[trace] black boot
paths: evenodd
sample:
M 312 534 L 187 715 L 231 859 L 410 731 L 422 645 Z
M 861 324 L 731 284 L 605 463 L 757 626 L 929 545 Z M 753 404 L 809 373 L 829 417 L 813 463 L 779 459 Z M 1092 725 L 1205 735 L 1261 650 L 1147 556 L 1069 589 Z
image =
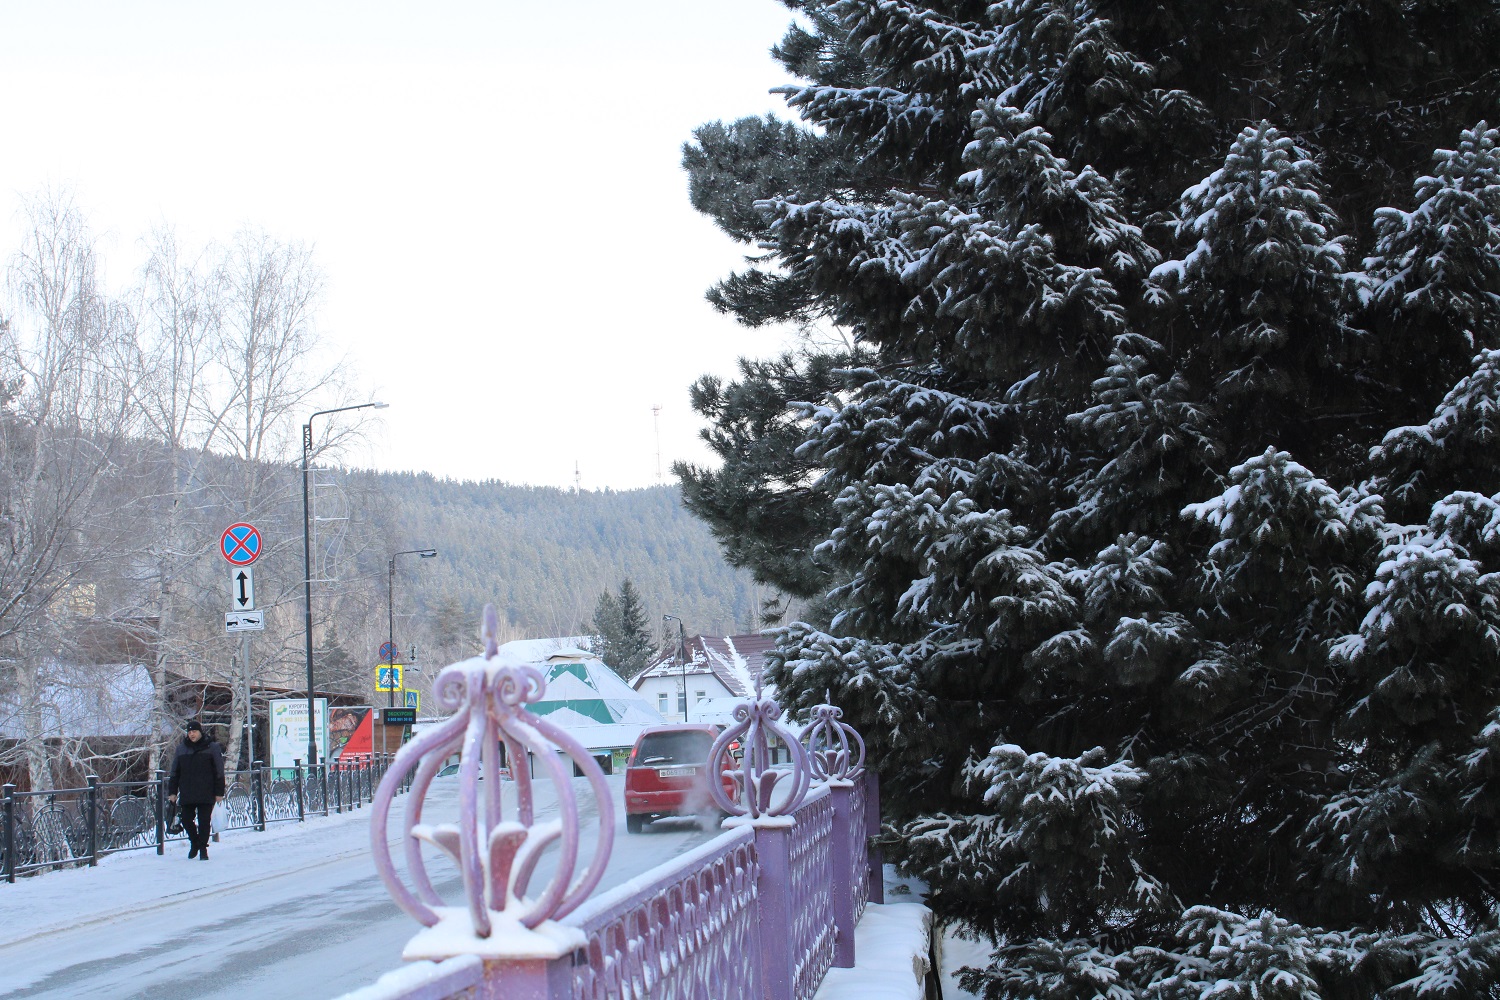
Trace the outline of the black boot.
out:
M 205 844 L 199 848 L 199 859 L 205 861 L 209 860 L 207 845 Z
M 200 849 L 195 843 L 191 848 L 188 857 L 191 859 L 199 856 Z

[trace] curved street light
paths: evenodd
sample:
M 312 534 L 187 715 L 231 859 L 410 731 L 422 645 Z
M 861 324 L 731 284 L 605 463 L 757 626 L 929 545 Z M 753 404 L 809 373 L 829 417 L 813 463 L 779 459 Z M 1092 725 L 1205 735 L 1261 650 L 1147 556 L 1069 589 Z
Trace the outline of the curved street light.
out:
M 422 559 L 434 558 L 438 554 L 435 548 L 425 548 L 399 551 L 392 554 L 388 562 L 388 648 L 387 666 L 394 665 L 396 653 L 394 642 L 394 603 L 393 598 L 395 565 L 397 556 L 411 554 L 417 555 Z M 394 707 L 394 683 L 388 683 L 388 707 Z
M 314 693 L 313 622 L 312 617 L 309 502 L 309 465 L 313 444 L 312 421 L 319 416 L 366 408 L 381 409 L 389 405 L 381 402 L 370 402 L 313 412 L 303 426 L 301 471 L 302 479 L 304 552 L 305 651 L 307 694 L 308 749 L 307 766 L 316 766 L 318 762 L 315 722 Z

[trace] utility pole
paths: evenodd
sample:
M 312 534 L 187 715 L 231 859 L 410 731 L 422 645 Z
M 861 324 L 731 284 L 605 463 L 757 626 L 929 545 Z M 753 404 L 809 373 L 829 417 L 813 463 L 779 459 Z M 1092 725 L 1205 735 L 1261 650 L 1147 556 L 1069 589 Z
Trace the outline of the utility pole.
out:
M 682 619 L 676 615 L 665 614 L 662 621 L 677 621 L 679 628 L 679 643 L 678 656 L 682 689 L 681 702 L 684 723 L 689 722 L 688 689 L 686 678 L 685 631 Z

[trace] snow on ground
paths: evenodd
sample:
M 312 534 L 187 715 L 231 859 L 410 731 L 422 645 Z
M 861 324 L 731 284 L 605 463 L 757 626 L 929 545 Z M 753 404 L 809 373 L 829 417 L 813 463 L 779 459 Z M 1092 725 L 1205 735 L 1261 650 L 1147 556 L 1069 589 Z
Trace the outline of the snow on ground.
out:
M 935 950 L 944 1000 L 977 1000 L 978 995 L 963 990 L 958 983 L 958 972 L 965 967 L 983 967 L 988 964 L 991 947 L 987 941 L 981 938 L 967 936 L 960 928 L 950 925 L 943 928 Z M 921 902 L 925 897 L 926 887 L 922 880 L 898 875 L 893 865 L 885 865 L 885 887 L 887 903 L 908 902 Z
M 272 826 L 267 832 L 231 831 L 212 847 L 208 863 L 186 858 L 186 845 L 171 845 L 165 858 L 148 851 L 116 854 L 102 860 L 98 867 L 53 872 L 0 886 L 0 995 L 8 998 L 198 1000 L 278 996 L 333 997 L 373 982 L 401 964 L 401 948 L 420 928 L 391 901 L 374 871 L 369 848 L 368 808 L 343 815 Z M 690 820 L 657 822 L 642 835 L 627 835 L 621 806 L 623 776 L 608 778 L 616 810 L 615 848 L 600 889 L 613 886 L 704 842 L 715 833 Z M 429 796 L 423 819 L 440 822 L 457 814 L 456 781 L 441 778 Z M 428 860 L 437 890 L 450 900 L 462 900 L 462 882 L 445 860 Z M 556 812 L 548 783 L 540 782 L 539 819 Z M 585 815 L 597 815 L 583 779 L 574 779 Z M 399 830 L 403 796 L 392 819 L 391 830 Z M 582 856 L 593 848 L 587 837 Z
M 929 948 L 931 913 L 926 906 L 909 902 L 884 905 L 868 904 L 855 933 L 855 968 L 831 968 L 814 996 L 815 1000 L 925 1000 L 925 979 L 930 969 Z

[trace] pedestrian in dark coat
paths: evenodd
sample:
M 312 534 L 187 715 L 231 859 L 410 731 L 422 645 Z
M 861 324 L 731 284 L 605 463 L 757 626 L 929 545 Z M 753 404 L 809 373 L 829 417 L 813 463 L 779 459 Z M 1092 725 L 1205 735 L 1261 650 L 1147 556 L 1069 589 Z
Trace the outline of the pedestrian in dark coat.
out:
M 208 845 L 212 811 L 216 803 L 221 802 L 225 793 L 225 772 L 222 748 L 213 737 L 205 734 L 195 718 L 187 723 L 185 736 L 174 757 L 168 784 L 169 801 L 180 804 L 181 819 L 191 844 L 190 857 L 208 861 Z

